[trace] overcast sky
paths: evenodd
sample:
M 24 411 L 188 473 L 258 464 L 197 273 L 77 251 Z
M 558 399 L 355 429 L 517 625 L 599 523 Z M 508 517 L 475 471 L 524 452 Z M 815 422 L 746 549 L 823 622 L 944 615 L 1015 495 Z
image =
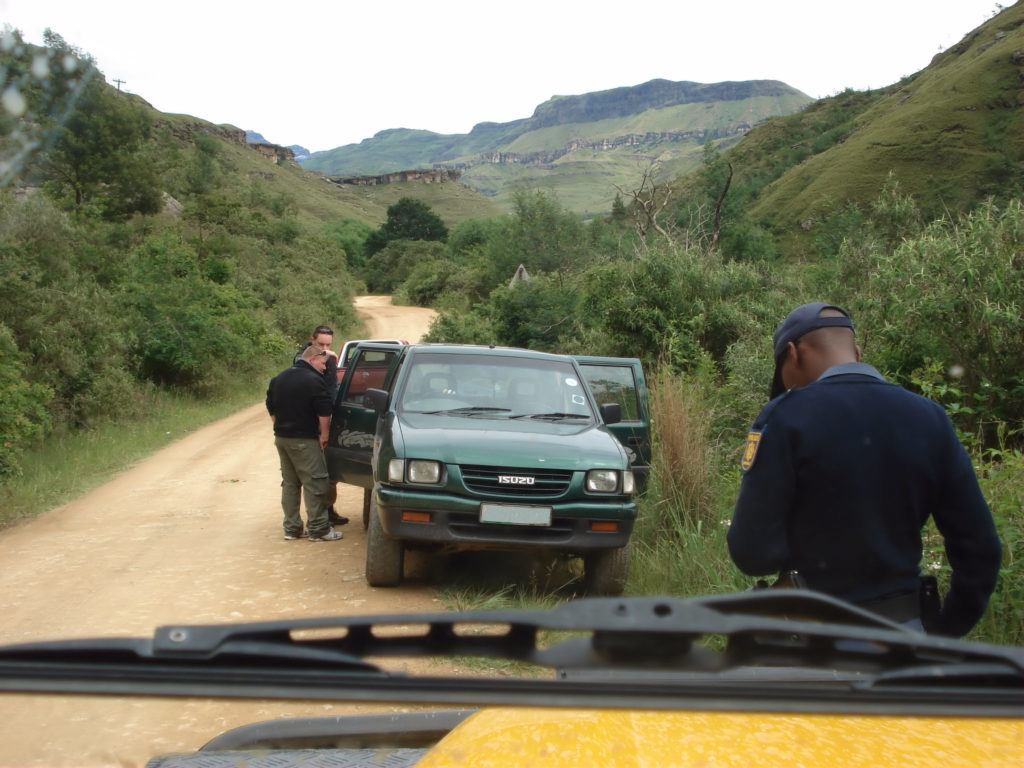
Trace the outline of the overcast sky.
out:
M 29 41 L 39 43 L 47 25 L 94 56 L 109 82 L 117 78 L 160 110 L 259 131 L 273 143 L 302 145 L 316 151 L 362 140 L 385 128 L 403 127 L 464 134 L 477 122 L 523 119 L 548 97 L 608 89 L 658 78 L 704 82 L 756 79 L 779 79 L 817 98 L 851 87 L 861 89 L 885 86 L 926 66 L 934 55 L 992 16 L 998 5 L 990 0 L 729 0 L 627 2 L 535 0 L 499 3 L 428 0 L 252 2 L 111 0 L 0 0 L 0 21 L 21 30 Z

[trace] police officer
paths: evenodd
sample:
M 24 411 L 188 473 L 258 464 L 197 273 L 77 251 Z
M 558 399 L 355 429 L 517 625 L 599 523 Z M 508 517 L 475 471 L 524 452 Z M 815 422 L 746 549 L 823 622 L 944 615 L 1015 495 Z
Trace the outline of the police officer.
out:
M 794 309 L 774 333 L 775 372 L 770 401 L 762 410 L 749 433 L 741 464 L 744 474 L 727 539 L 731 558 L 744 573 L 758 576 L 786 570 L 798 570 L 810 588 L 834 595 L 911 627 L 921 629 L 921 530 L 930 514 L 942 534 L 953 575 L 942 609 L 924 617 L 927 631 L 961 637 L 982 617 L 995 586 L 1002 549 L 970 460 L 942 407 L 888 382 L 872 367 L 862 362 L 850 316 L 842 308 L 818 302 Z
M 325 352 L 312 345 L 304 350 L 299 361 L 273 378 L 268 387 L 265 403 L 274 425 L 275 445 L 279 455 L 282 478 L 282 500 L 284 536 L 285 540 L 296 540 L 304 535 L 299 509 L 301 491 L 306 504 L 309 541 L 337 541 L 343 536 L 332 528 L 327 516 L 326 499 L 330 489 L 324 451 L 327 442 L 332 407 L 328 389 L 323 377 L 327 356 Z

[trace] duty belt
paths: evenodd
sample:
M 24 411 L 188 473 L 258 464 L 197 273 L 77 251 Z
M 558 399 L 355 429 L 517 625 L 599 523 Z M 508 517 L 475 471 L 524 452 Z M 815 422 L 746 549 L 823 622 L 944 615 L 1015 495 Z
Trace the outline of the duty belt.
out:
M 917 591 L 912 591 L 893 596 L 886 597 L 858 604 L 860 607 L 878 614 L 893 621 L 900 622 L 906 622 L 920 617 L 920 598 Z

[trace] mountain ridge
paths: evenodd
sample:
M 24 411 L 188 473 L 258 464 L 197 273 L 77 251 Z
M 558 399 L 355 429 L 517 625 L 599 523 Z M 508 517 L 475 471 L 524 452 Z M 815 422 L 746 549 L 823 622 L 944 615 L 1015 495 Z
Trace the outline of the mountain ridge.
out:
M 505 122 L 479 122 L 466 134 L 442 134 L 422 129 L 387 128 L 359 142 L 316 153 L 302 160 L 303 167 L 333 176 L 377 175 L 415 168 L 445 167 L 470 171 L 461 178 L 464 184 L 494 197 L 507 206 L 516 189 L 525 185 L 546 187 L 559 196 L 568 207 L 582 213 L 609 209 L 617 187 L 631 185 L 647 165 L 657 162 L 678 170 L 698 165 L 701 145 L 707 141 L 731 141 L 765 117 L 792 113 L 812 101 L 809 96 L 778 80 L 727 81 L 708 84 L 657 79 L 644 83 L 571 96 L 554 96 L 537 106 L 531 116 Z

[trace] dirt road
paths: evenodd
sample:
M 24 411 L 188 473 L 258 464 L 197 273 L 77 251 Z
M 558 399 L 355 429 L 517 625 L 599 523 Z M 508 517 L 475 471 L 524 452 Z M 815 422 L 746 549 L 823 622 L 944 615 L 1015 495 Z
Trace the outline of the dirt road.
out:
M 364 581 L 364 534 L 360 523 L 362 490 L 339 485 L 339 510 L 353 519 L 338 543 L 282 540 L 278 462 L 269 421 L 262 404 L 256 404 L 169 446 L 81 498 L 0 535 L 0 643 L 102 635 L 149 635 L 157 625 L 251 620 L 324 615 L 435 610 L 441 607 L 429 588 L 414 580 L 397 590 L 370 589 Z M 324 704 L 2 696 L 0 700 L 0 765 L 142 765 L 155 754 L 196 749 L 216 734 L 235 725 L 282 716 L 337 714 L 354 709 Z M 371 336 L 419 340 L 433 316 L 431 310 L 391 306 L 389 297 L 357 298 L 357 308 Z

